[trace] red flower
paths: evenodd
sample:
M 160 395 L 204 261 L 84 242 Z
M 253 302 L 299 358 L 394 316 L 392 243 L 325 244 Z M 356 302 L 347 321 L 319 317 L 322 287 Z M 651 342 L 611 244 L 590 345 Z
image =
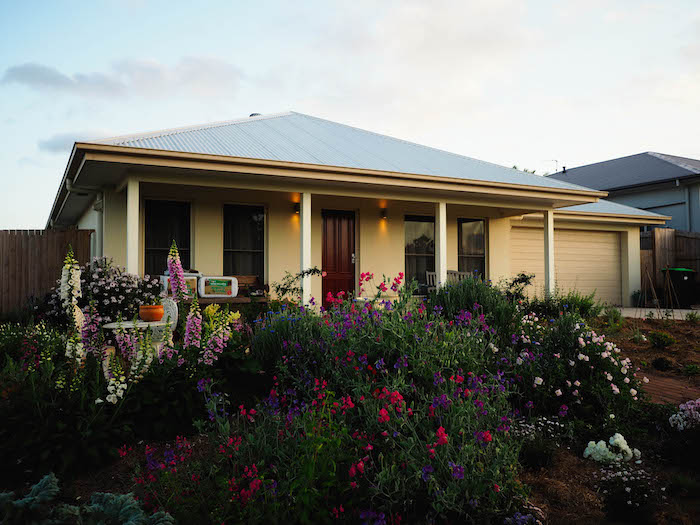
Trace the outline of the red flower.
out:
M 388 411 L 384 408 L 382 408 L 379 412 L 378 422 L 383 423 L 388 422 L 390 419 Z
M 494 483 L 493 488 L 494 492 L 498 493 L 499 491 L 500 493 L 501 489 L 499 485 Z
M 438 439 L 437 441 L 437 445 L 446 445 L 448 442 L 448 436 L 444 428 L 442 426 L 436 431 L 436 435 Z

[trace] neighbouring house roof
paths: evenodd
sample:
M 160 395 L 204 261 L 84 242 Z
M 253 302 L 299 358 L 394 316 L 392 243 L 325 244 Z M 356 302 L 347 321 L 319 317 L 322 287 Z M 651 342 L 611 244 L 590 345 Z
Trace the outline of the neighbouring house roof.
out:
M 376 170 L 523 185 L 555 189 L 570 189 L 589 190 L 579 186 L 437 149 L 296 112 L 281 113 L 118 137 L 93 141 L 94 143 L 159 150 L 206 154 L 372 170 Z
M 667 220 L 668 217 L 649 211 L 628 206 L 607 200 L 602 199 L 597 202 L 560 208 L 556 212 L 571 212 L 602 215 L 623 216 L 632 216 L 647 217 L 652 219 Z
M 647 152 L 583 166 L 552 174 L 548 178 L 580 185 L 590 188 L 607 191 L 692 177 L 700 175 L 700 160 L 652 152 Z

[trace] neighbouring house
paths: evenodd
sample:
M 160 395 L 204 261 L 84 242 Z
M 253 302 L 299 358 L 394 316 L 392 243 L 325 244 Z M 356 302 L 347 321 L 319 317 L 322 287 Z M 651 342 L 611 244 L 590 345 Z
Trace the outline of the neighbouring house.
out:
M 672 217 L 665 226 L 679 230 L 700 232 L 700 160 L 681 157 L 653 152 L 647 152 L 596 163 L 562 171 L 548 176 L 554 179 L 608 192 L 607 200 Z
M 171 239 L 177 240 L 184 265 L 208 275 L 257 276 L 259 283 L 271 284 L 302 268 L 322 267 L 325 277 L 303 280 L 303 301 L 344 290 L 359 296 L 358 278 L 361 271 L 394 277 L 401 272 L 425 285 L 433 271 L 438 285 L 447 281 L 448 271 L 476 272 L 496 282 L 522 271 L 536 273 L 538 290 L 573 289 L 596 294 L 609 303 L 629 305 L 631 294 L 640 287 L 639 226 L 663 224 L 667 217 L 600 199 L 607 193 L 504 167 L 295 112 L 290 112 L 167 130 L 75 144 L 48 220 L 50 229 L 76 226 L 95 229 L 93 254 L 109 256 L 135 274 L 162 274 Z

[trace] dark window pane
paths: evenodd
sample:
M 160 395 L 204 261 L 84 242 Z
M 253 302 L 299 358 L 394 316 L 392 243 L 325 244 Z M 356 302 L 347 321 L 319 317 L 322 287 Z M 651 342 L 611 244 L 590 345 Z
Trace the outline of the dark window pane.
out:
M 224 275 L 256 275 L 260 283 L 264 283 L 264 243 L 265 211 L 263 206 L 232 205 L 225 205 L 224 210 Z
M 459 225 L 459 255 L 484 255 L 485 251 L 484 230 L 484 221 L 480 220 L 460 220 Z
M 485 229 L 483 220 L 460 219 L 458 225 L 458 270 L 462 272 L 467 272 L 474 273 L 481 277 L 485 276 Z
M 405 219 L 405 270 L 407 282 L 415 279 L 419 284 L 419 288 L 418 293 L 425 293 L 427 280 L 426 271 L 435 272 L 435 238 L 434 219 L 431 217 L 423 217 L 407 216 Z
M 153 275 L 162 275 L 167 268 L 167 258 L 171 244 L 173 240 L 177 243 L 183 268 L 188 269 L 190 265 L 190 203 L 181 202 L 146 200 L 145 205 L 145 240 L 144 269 L 146 274 Z

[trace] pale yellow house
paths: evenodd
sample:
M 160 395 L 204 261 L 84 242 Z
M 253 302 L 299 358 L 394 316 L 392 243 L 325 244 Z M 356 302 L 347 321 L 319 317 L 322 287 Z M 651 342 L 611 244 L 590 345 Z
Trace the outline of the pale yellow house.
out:
M 49 218 L 49 228 L 76 226 L 95 229 L 93 254 L 109 256 L 132 273 L 161 274 L 165 268 L 165 258 L 171 239 L 177 240 L 185 266 L 209 275 L 257 275 L 261 283 L 272 283 L 303 268 L 319 267 L 328 274 L 324 277 L 304 281 L 304 300 L 342 289 L 358 295 L 357 279 L 362 271 L 395 277 L 400 271 L 424 284 L 427 272 L 435 272 L 439 283 L 445 283 L 448 270 L 477 272 L 496 282 L 522 271 L 535 273 L 539 290 L 575 288 L 586 293 L 593 291 L 608 303 L 629 305 L 633 291 L 640 289 L 639 226 L 663 224 L 667 217 L 601 200 L 607 194 L 301 114 L 291 112 L 272 115 L 253 115 L 249 118 L 75 144 Z

